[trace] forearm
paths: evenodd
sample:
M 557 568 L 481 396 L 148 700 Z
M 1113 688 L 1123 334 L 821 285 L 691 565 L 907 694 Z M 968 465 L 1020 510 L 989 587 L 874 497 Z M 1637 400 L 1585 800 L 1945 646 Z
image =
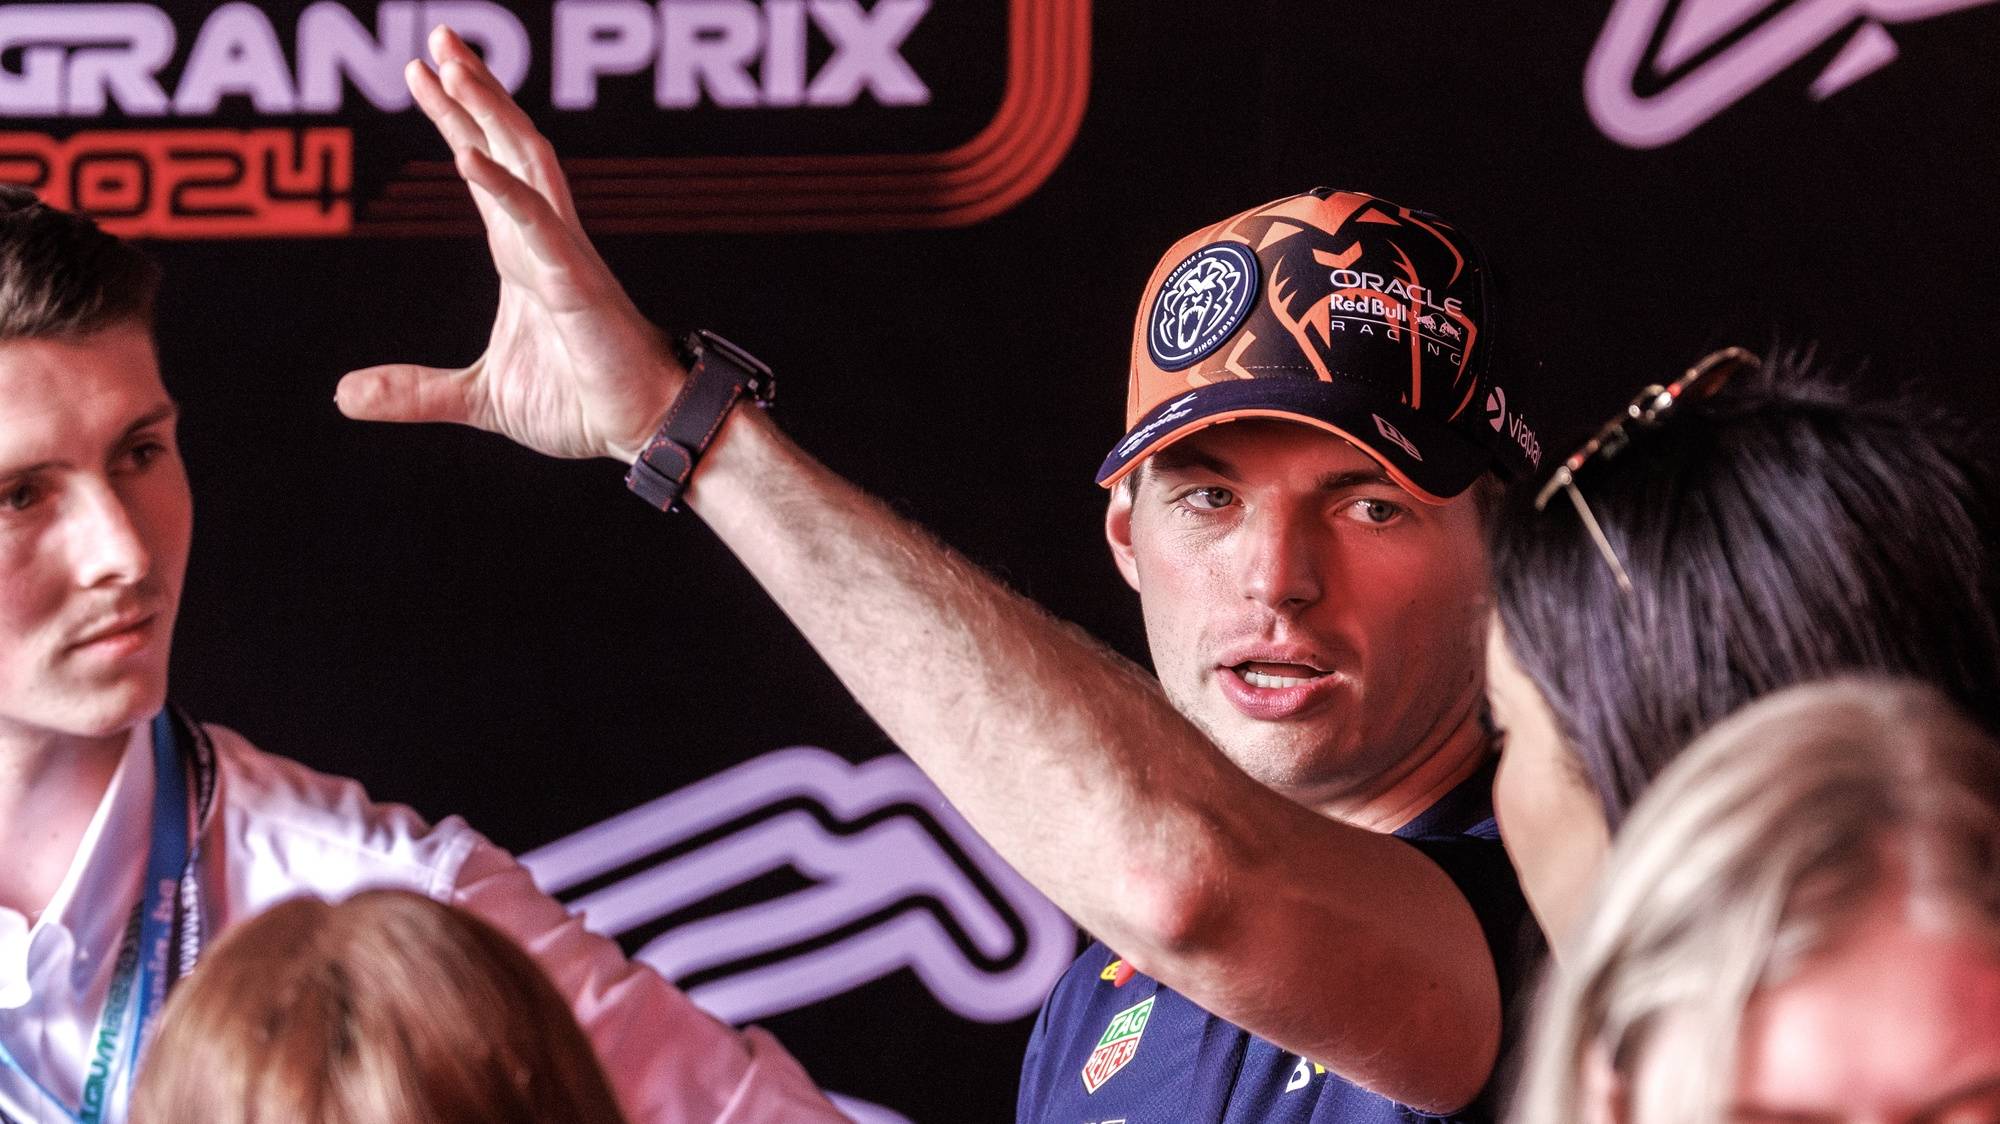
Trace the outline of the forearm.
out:
M 1152 677 L 1003 585 L 805 454 L 757 414 L 738 412 L 695 477 L 689 502 L 734 551 L 883 729 L 925 769 L 982 834 L 1027 877 L 1092 931 L 1134 953 L 1156 941 L 1169 884 L 1189 872 L 1200 833 L 1192 829 L 1206 796 L 1250 783 L 1170 707 Z M 1130 864 L 1133 878 L 1107 867 Z
M 1255 783 L 1171 706 L 1151 676 L 1007 588 L 800 451 L 758 413 L 734 416 L 695 478 L 687 499 L 766 588 L 869 713 L 1023 875 L 1121 955 L 1215 1013 L 1408 1104 L 1454 1109 L 1483 1083 L 1498 1037 L 1498 991 L 1476 918 L 1440 870 L 1400 842 L 1327 819 Z
M 1453 1018 L 1489 1029 L 1479 1006 L 1493 975 L 1465 906 L 1436 867 L 1395 843 L 1320 817 L 1254 783 L 1174 712 L 1149 677 L 1007 590 L 795 449 L 755 410 L 732 411 L 685 496 L 756 576 L 866 708 L 1023 875 L 1125 954 L 1220 1015 L 1412 1103 L 1429 1106 L 1486 1074 L 1477 1058 L 1439 1082 L 1430 1054 L 1454 1054 Z M 682 388 L 683 372 L 623 294 L 582 232 L 555 154 L 476 54 L 445 27 L 429 38 L 439 74 L 414 61 L 406 71 L 412 96 L 450 144 L 485 225 L 503 285 L 486 353 L 461 370 L 390 364 L 348 374 L 336 392 L 342 409 L 355 418 L 471 423 L 555 456 L 631 454 Z M 1322 965 L 1313 956 L 1333 938 L 1356 952 Z M 1254 987 L 1233 981 L 1254 957 Z M 1435 1026 L 1447 1037 L 1410 1047 Z

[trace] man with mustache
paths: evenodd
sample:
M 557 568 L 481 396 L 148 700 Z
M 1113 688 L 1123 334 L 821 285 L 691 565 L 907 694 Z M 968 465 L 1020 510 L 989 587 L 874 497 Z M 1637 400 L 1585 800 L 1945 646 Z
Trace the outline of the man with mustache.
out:
M 1017 868 L 1100 939 L 1055 990 L 1031 1048 L 1019 1112 L 1021 1120 L 1401 1120 L 1425 1114 L 1484 1120 L 1525 913 L 1486 806 L 1492 752 L 1482 721 L 1481 643 L 1486 602 L 1481 527 L 1494 473 L 1524 472 L 1530 461 L 1486 364 L 1485 269 L 1467 240 L 1435 217 L 1352 192 L 1313 192 L 1258 208 L 1189 236 L 1156 269 L 1136 324 L 1128 432 L 1098 474 L 1111 490 L 1106 532 L 1120 570 L 1140 594 L 1158 681 L 1009 591 L 805 455 L 744 400 L 767 394 L 768 371 L 728 341 L 698 332 L 677 352 L 641 317 L 588 243 L 549 145 L 464 44 L 442 29 L 430 43 L 441 70 L 410 69 L 415 98 L 447 138 L 484 218 L 503 285 L 488 352 L 462 371 L 395 365 L 351 373 L 338 387 L 341 410 L 360 419 L 470 423 L 555 456 L 613 456 L 635 465 L 627 482 L 652 504 L 696 509 L 755 575 L 880 724 Z M 1458 333 L 1422 331 L 1424 315 Z
M 539 892 L 521 867 L 455 816 L 431 827 L 406 808 L 371 803 L 357 785 L 261 752 L 232 731 L 193 722 L 165 706 L 169 650 L 192 533 L 192 500 L 175 441 L 177 409 L 160 382 L 151 329 L 156 271 L 134 248 L 14 187 L 0 186 L 0 857 L 0 1122 L 121 1120 L 146 1020 L 213 933 L 280 899 L 304 893 L 337 897 L 368 886 L 401 887 L 466 907 L 523 944 L 571 1002 L 633 1122 L 842 1120 L 770 1035 L 727 1028 Z

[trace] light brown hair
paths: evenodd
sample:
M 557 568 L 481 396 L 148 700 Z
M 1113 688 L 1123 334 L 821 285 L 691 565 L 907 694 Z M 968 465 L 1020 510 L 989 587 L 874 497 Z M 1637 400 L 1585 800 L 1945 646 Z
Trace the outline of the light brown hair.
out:
M 152 261 L 132 245 L 104 231 L 89 218 L 50 207 L 25 188 L 0 183 L 0 341 L 74 337 L 129 323 L 151 329 L 160 273 Z
M 604 1074 L 565 1002 L 535 964 L 508 937 L 463 911 L 405 891 L 367 891 L 338 904 L 305 897 L 283 902 L 226 934 L 167 1003 L 138 1079 L 130 1118 L 145 1124 L 625 1124 Z
M 2000 960 L 2000 746 L 1933 687 L 1891 680 L 1843 679 L 1783 690 L 1725 720 L 1687 749 L 1640 800 L 1621 831 L 1580 940 L 1546 987 L 1513 1120 L 1519 1124 L 1621 1120 L 1645 1124 L 1707 1124 L 1721 1120 L 1735 1080 L 1742 1015 L 1757 989 L 1785 981 L 1813 956 L 1836 945 L 1870 901 L 1887 900 L 1989 941 Z M 1627 1103 L 1621 1093 L 1655 1050 L 1667 1050 L 1676 1077 L 1659 1102 Z

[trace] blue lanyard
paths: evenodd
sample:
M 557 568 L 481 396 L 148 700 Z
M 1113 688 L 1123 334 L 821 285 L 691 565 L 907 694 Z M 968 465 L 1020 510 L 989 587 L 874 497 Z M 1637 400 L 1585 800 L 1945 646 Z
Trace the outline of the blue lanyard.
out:
M 189 825 L 188 771 L 169 710 L 163 709 L 152 722 L 154 793 L 147 864 L 141 898 L 125 928 L 104 1007 L 90 1043 L 81 1103 L 75 1112 L 41 1082 L 24 1069 L 0 1041 L 0 1062 L 30 1083 L 72 1124 L 98 1124 L 120 1094 L 129 1091 L 149 1021 L 164 999 L 170 979 L 174 931 L 192 865 L 193 847 Z

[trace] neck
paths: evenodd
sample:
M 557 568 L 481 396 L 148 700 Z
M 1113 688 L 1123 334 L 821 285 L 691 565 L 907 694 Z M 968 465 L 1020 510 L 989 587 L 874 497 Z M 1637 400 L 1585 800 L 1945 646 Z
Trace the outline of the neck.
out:
M 1368 791 L 1324 802 L 1318 809 L 1325 815 L 1374 832 L 1393 832 L 1411 821 L 1471 776 L 1487 761 L 1491 751 L 1490 740 L 1480 719 L 1483 697 L 1476 693 L 1446 715 L 1416 751 L 1403 758 L 1396 769 L 1378 778 Z
M 46 907 L 62 881 L 117 767 L 131 732 L 127 729 L 100 737 L 79 737 L 38 731 L 31 733 L 0 728 L 0 852 L 9 858 L 0 868 L 0 905 L 33 916 Z

